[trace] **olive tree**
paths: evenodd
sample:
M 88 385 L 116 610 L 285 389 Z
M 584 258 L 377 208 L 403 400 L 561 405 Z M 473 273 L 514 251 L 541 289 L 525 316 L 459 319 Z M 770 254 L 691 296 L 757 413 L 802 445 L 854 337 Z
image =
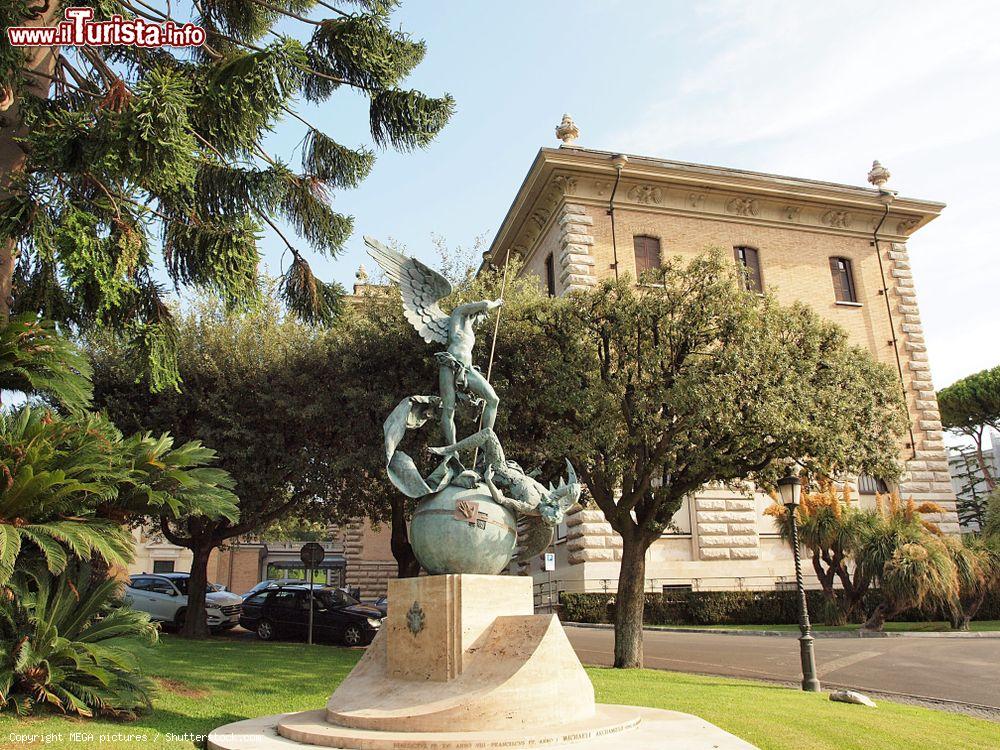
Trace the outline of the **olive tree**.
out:
M 540 371 L 546 376 L 524 384 L 533 420 L 551 425 L 546 454 L 570 454 L 598 507 L 623 543 L 615 619 L 615 667 L 641 667 L 646 549 L 661 536 L 684 500 L 713 482 L 746 488 L 770 486 L 792 459 L 813 476 L 862 472 L 891 479 L 900 472 L 896 458 L 906 421 L 900 385 L 889 368 L 875 361 L 868 351 L 849 345 L 845 332 L 801 304 L 780 305 L 774 297 L 744 290 L 734 266 L 715 251 L 686 262 L 676 258 L 642 276 L 640 287 L 626 277 L 542 306 L 532 324 L 544 332 L 548 361 Z

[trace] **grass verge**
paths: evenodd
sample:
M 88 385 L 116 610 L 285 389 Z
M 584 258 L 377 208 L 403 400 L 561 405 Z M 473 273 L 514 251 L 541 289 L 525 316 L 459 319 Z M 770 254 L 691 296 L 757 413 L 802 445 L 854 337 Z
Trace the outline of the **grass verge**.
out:
M 144 748 L 183 750 L 204 746 L 205 734 L 223 724 L 260 715 L 318 708 L 355 664 L 362 652 L 328 646 L 221 639 L 193 642 L 166 635 L 157 647 L 138 647 L 145 671 L 155 677 L 160 687 L 151 712 L 132 722 L 72 719 L 57 715 L 22 720 L 0 715 L 0 750 L 82 750 L 86 748 L 117 750 Z M 917 707 L 883 702 L 875 710 L 830 702 L 824 694 L 810 694 L 764 683 L 648 670 L 628 671 L 588 667 L 599 701 L 656 707 L 696 714 L 766 750 L 857 750 L 903 748 L 910 750 L 984 750 L 997 747 L 998 725 L 989 721 Z

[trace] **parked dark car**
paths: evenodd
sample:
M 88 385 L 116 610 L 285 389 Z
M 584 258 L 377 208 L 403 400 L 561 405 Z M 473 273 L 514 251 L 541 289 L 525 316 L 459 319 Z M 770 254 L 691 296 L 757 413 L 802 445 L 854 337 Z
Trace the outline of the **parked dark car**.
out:
M 259 592 L 284 586 L 298 586 L 309 587 L 308 582 L 294 578 L 284 578 L 280 579 L 266 579 L 258 583 L 248 591 L 240 595 L 244 600 Z M 326 583 L 315 582 L 311 585 L 318 589 L 328 587 Z
M 386 595 L 382 595 L 372 602 L 371 605 L 372 606 L 379 610 L 383 618 L 387 616 L 387 611 L 388 601 Z
M 244 600 L 239 624 L 245 629 L 255 631 L 261 640 L 272 640 L 279 637 L 306 639 L 309 617 L 309 594 L 307 586 L 283 586 L 262 591 Z M 364 605 L 341 589 L 326 588 L 314 591 L 314 639 L 337 641 L 349 646 L 367 645 L 374 637 L 382 624 L 382 614 L 375 607 Z

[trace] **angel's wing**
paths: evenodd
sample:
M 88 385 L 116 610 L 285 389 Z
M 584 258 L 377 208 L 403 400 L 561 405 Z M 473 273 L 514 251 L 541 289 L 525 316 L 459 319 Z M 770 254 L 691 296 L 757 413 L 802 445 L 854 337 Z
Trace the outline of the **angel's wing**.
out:
M 517 558 L 518 562 L 527 562 L 544 551 L 553 541 L 555 528 L 545 523 L 540 516 L 525 516 L 520 519 L 522 523 L 518 537 L 519 553 Z
M 364 239 L 369 248 L 369 254 L 393 281 L 399 285 L 404 307 L 405 317 L 427 343 L 436 342 L 442 344 L 448 344 L 448 317 L 439 306 L 438 301 L 452 292 L 452 286 L 444 277 L 418 260 L 404 255 L 365 235 Z

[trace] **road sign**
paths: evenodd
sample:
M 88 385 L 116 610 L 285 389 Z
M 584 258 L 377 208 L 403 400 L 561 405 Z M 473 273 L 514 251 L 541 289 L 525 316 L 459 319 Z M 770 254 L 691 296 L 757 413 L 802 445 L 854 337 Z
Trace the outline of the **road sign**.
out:
M 323 560 L 325 556 L 325 551 L 321 544 L 314 542 L 308 542 L 300 549 L 300 558 L 307 568 L 308 572 L 309 590 L 308 595 L 309 603 L 308 632 L 308 644 L 312 646 L 313 640 L 314 598 L 313 584 L 314 580 L 314 571 Z
M 555 570 L 556 566 L 555 553 L 547 552 L 544 557 L 544 570 L 550 572 Z
M 321 544 L 314 542 L 308 542 L 300 549 L 300 557 L 305 566 L 310 569 L 318 567 L 325 557 L 325 550 Z

